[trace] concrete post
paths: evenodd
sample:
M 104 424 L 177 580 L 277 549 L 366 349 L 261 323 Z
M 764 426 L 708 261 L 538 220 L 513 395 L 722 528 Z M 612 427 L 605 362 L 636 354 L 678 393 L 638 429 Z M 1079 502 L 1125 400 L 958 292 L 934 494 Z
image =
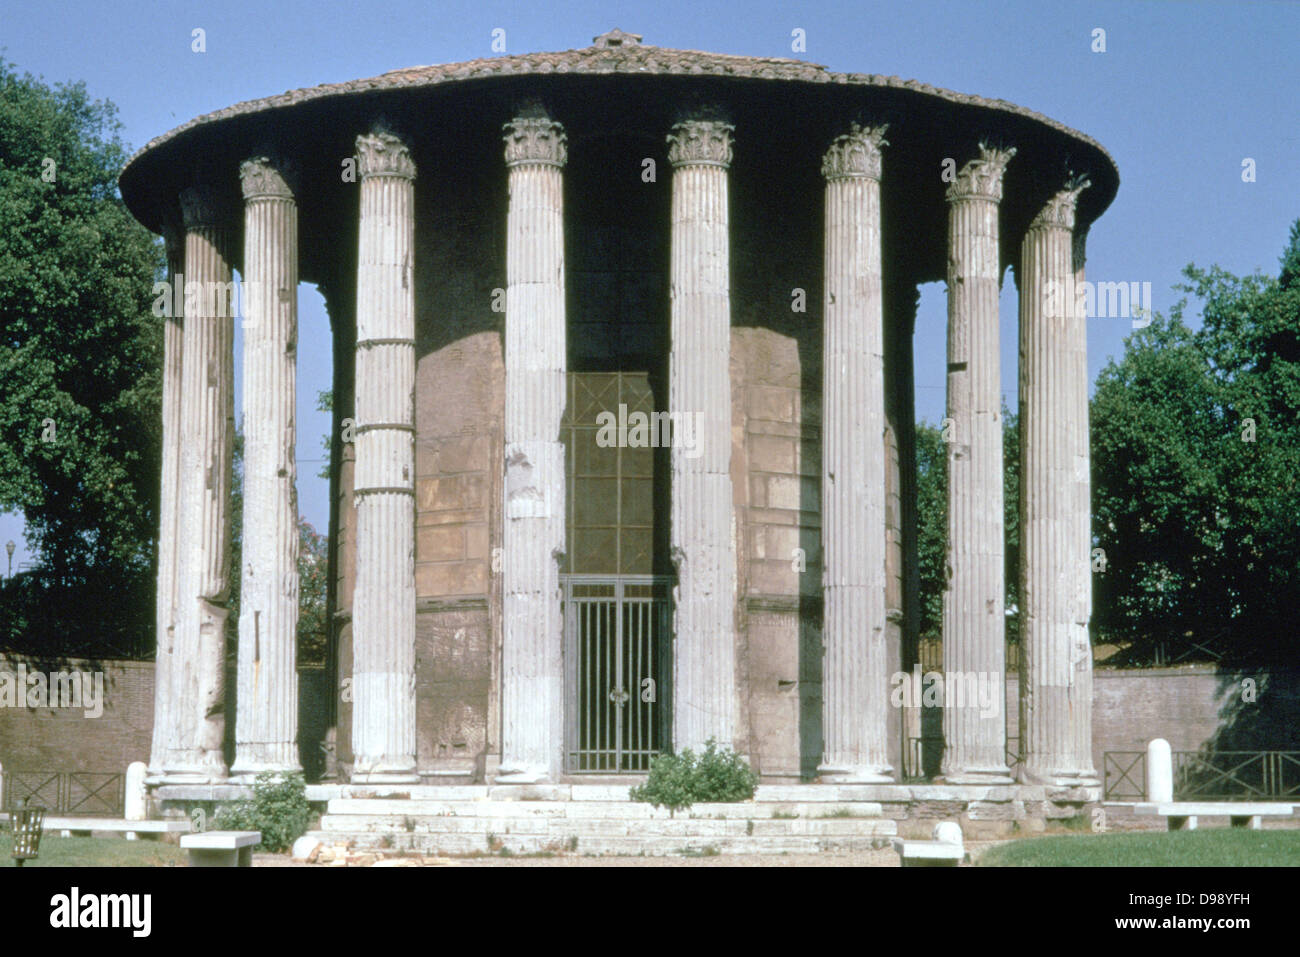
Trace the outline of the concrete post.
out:
M 675 443 L 671 450 L 671 554 L 676 571 L 673 674 L 674 748 L 702 749 L 710 737 L 721 747 L 735 747 L 735 618 L 736 568 L 733 503 L 730 469 L 731 438 L 729 242 L 727 170 L 731 161 L 733 125 L 714 119 L 694 119 L 675 124 L 667 139 L 673 169 L 671 211 L 669 413 L 695 416 L 700 430 L 694 450 Z
M 213 190 L 191 187 L 180 194 L 186 237 L 185 264 L 185 311 L 181 397 L 180 504 L 178 515 L 178 621 L 170 695 L 174 702 L 175 742 L 163 769 L 168 782 L 203 783 L 225 779 L 223 748 L 225 721 L 224 675 L 230 568 L 230 503 L 233 439 L 233 286 L 226 219 Z
M 1020 585 L 1022 662 L 1021 719 L 1025 781 L 1063 787 L 1098 785 L 1091 752 L 1092 651 L 1088 627 L 1091 603 L 1089 451 L 1087 409 L 1086 317 L 1078 295 L 1082 256 L 1073 238 L 1077 198 L 1088 182 L 1078 179 L 1056 194 L 1033 219 L 1022 244 L 1020 313 L 1021 547 Z
M 169 306 L 163 320 L 162 447 L 158 575 L 156 589 L 156 636 L 154 720 L 149 765 L 150 776 L 161 779 L 169 751 L 175 746 L 176 706 L 171 690 L 176 661 L 175 648 L 178 590 L 178 525 L 181 443 L 181 388 L 182 384 L 185 245 L 184 233 L 171 225 L 164 227 L 168 275 Z
M 837 138 L 823 158 L 822 172 L 827 181 L 825 201 L 825 322 L 823 380 L 823 540 L 824 556 L 823 759 L 818 771 L 822 781 L 840 783 L 892 783 L 888 752 L 889 660 L 886 645 L 886 537 L 882 260 L 880 206 L 881 151 L 885 128 L 863 129 L 854 123 L 850 133 Z
M 358 263 L 355 419 L 356 581 L 353 612 L 353 783 L 418 783 L 416 757 L 414 523 L 414 390 L 415 374 L 413 250 L 415 166 L 404 143 L 389 133 L 380 132 L 356 138 L 361 195 Z
M 130 821 L 142 821 L 147 819 L 147 801 L 146 778 L 147 770 L 144 762 L 133 762 L 128 765 L 125 776 L 125 784 L 124 819 Z
M 241 590 L 237 679 L 236 752 L 232 773 L 250 781 L 261 771 L 300 771 L 297 743 L 298 682 L 296 668 L 296 629 L 299 610 L 298 552 L 299 548 L 295 445 L 298 236 L 294 170 L 260 156 L 242 164 L 240 172 L 245 204 L 243 279 L 245 294 L 243 402 L 244 465 Z
M 566 332 L 562 169 L 567 159 L 566 137 L 561 125 L 537 111 L 505 123 L 505 157 L 509 180 L 505 341 L 505 463 L 503 545 L 502 756 L 496 780 L 501 783 L 535 783 L 557 780 L 562 771 L 564 704 L 563 634 L 558 558 L 565 548 L 565 467 L 561 425 L 565 404 L 567 348 Z
M 981 146 L 981 157 L 966 164 L 946 193 L 949 204 L 947 420 L 948 502 L 947 585 L 943 600 L 944 724 L 945 752 L 941 771 L 949 783 L 1010 783 L 1005 754 L 1004 676 L 1005 672 L 1003 469 L 998 309 L 1000 276 L 998 205 L 1001 199 L 1003 172 L 1016 150 L 999 150 Z
M 1158 738 L 1148 742 L 1146 761 L 1146 800 L 1152 803 L 1173 802 L 1173 775 L 1171 746 L 1167 740 Z

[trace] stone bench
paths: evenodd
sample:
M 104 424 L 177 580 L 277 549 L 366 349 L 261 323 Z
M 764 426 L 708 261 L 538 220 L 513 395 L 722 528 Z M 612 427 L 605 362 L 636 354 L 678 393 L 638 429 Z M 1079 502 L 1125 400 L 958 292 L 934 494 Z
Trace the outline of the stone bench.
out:
M 187 834 L 193 829 L 189 820 L 125 820 L 117 818 L 108 818 L 57 816 L 45 816 L 43 827 L 46 833 L 58 832 L 61 837 L 69 837 L 75 834 L 106 832 L 123 834 L 127 840 L 136 840 L 140 834 Z M 0 821 L 9 821 L 9 814 L 0 814 Z
M 1168 831 L 1197 829 L 1198 817 L 1228 817 L 1232 827 L 1248 827 L 1255 830 L 1261 829 L 1261 817 L 1288 817 L 1294 815 L 1295 805 L 1282 803 L 1218 802 L 1162 802 L 1158 803 L 1141 803 L 1134 806 L 1134 813 L 1138 815 L 1166 817 Z
M 181 838 L 181 845 L 188 853 L 190 867 L 251 867 L 252 850 L 262 839 L 259 831 L 210 831 L 186 835 Z
M 942 822 L 934 827 L 933 840 L 914 840 L 897 837 L 891 838 L 891 847 L 900 855 L 900 866 L 905 867 L 925 866 L 932 867 L 956 867 L 966 858 L 960 826 L 952 822 Z

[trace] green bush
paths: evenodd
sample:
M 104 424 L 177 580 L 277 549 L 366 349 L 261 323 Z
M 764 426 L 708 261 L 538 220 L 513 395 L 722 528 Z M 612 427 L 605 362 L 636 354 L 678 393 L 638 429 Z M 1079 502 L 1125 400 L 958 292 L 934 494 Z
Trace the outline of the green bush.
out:
M 263 772 L 254 780 L 254 798 L 221 807 L 216 816 L 215 827 L 222 830 L 253 830 L 261 832 L 262 838 L 259 848 L 276 854 L 288 850 L 296 839 L 305 833 L 312 814 L 305 792 L 306 785 L 302 773 L 281 774 L 274 772 Z
M 629 790 L 631 800 L 650 803 L 656 807 L 665 807 L 674 812 L 700 802 L 740 802 L 752 799 L 757 785 L 757 774 L 736 754 L 728 748 L 718 749 L 715 740 L 710 738 L 703 753 L 697 756 L 690 748 L 675 754 L 665 753 L 654 760 L 646 784 Z

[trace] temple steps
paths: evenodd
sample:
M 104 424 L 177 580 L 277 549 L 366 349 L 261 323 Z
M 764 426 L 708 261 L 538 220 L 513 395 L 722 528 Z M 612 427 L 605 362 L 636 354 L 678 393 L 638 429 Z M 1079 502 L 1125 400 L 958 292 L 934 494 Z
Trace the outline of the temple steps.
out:
M 883 846 L 897 831 L 896 821 L 884 817 L 880 803 L 861 801 L 761 801 L 698 804 L 676 813 L 627 800 L 625 788 L 623 800 L 441 800 L 388 798 L 338 798 L 330 801 L 319 829 L 310 833 L 328 845 L 349 844 L 358 849 L 395 850 L 441 855 L 557 853 L 654 855 L 814 853 L 829 850 L 867 850 Z

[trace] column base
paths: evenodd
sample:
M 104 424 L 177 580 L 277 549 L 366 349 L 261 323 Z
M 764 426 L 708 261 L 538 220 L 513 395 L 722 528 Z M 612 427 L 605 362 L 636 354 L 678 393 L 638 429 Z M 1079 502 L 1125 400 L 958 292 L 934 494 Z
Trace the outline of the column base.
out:
M 837 763 L 818 765 L 817 776 L 821 783 L 828 784 L 894 784 L 896 780 L 889 765 L 859 765 L 855 766 Z
M 1075 770 L 1068 770 L 1041 768 L 1026 765 L 1021 768 L 1020 776 L 1022 783 L 1061 788 L 1086 788 L 1099 787 L 1101 783 L 1100 777 L 1094 769 L 1090 768 Z
M 200 769 L 193 769 L 167 768 L 156 778 L 146 780 L 151 784 L 155 783 L 159 786 L 184 785 L 208 785 L 229 783 L 229 777 L 224 768 L 219 771 Z
M 501 766 L 493 779 L 493 783 L 502 785 L 517 784 L 523 785 L 552 783 L 552 775 L 545 769 L 514 766 Z
M 282 774 L 301 774 L 303 769 L 296 761 L 283 763 L 244 761 L 236 758 L 235 764 L 231 767 L 229 777 L 230 783 L 252 784 L 259 774 L 267 772 Z
M 960 785 L 993 785 L 1014 784 L 1015 780 L 1011 774 L 1009 768 L 966 768 L 958 770 L 942 772 L 942 781 L 949 784 Z
M 419 774 L 415 772 L 362 772 L 354 771 L 351 775 L 349 781 L 353 784 L 419 784 L 421 780 Z
M 357 784 L 419 784 L 421 780 L 415 762 L 377 762 L 366 764 L 355 762 L 350 775 L 350 783 Z

